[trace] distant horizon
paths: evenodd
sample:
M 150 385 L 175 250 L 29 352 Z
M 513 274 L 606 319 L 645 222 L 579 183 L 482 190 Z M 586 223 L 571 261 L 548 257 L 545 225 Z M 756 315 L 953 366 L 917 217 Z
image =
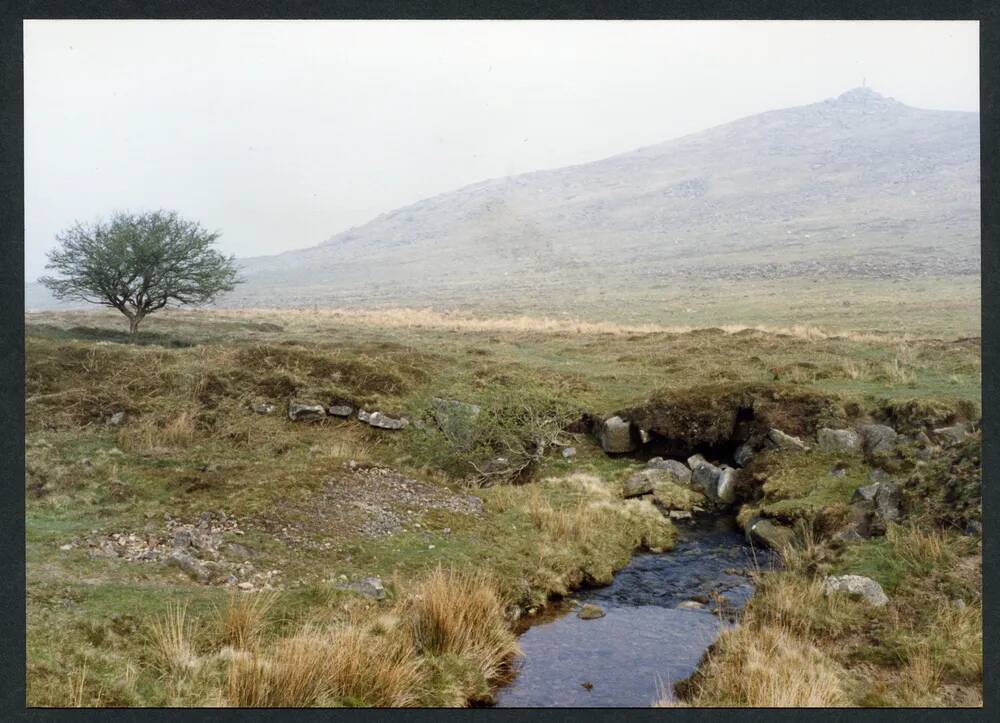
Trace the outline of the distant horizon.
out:
M 583 164 L 673 140 L 760 113 L 821 102 L 863 85 L 913 108 L 978 113 L 978 24 L 974 22 L 501 22 L 451 23 L 360 22 L 26 21 L 25 26 L 25 284 L 45 274 L 45 252 L 54 245 L 54 234 L 76 221 L 88 222 L 117 210 L 171 209 L 221 232 L 220 249 L 243 259 L 307 249 L 393 210 L 483 181 Z M 141 46 L 143 59 L 122 68 L 121 55 Z

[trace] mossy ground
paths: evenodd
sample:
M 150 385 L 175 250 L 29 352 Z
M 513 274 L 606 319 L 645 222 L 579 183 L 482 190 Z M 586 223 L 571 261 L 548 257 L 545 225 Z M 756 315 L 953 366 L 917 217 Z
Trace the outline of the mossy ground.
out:
M 531 462 L 531 485 L 471 489 L 485 504 L 480 517 L 436 508 L 412 516 L 406 529 L 376 539 L 339 529 L 335 515 L 319 534 L 331 547 L 302 549 L 274 534 L 275 526 L 303 524 L 297 517 L 350 462 L 389 466 L 412 478 L 460 494 L 469 494 L 469 453 L 413 426 L 400 433 L 377 431 L 353 422 L 291 423 L 280 413 L 289 396 L 339 400 L 417 419 L 433 396 L 476 403 L 488 411 L 474 447 L 482 454 L 529 448 L 525 427 L 547 433 L 581 415 L 636 407 L 651 397 L 706 384 L 751 383 L 848 400 L 870 409 L 934 397 L 975 403 L 980 392 L 979 342 L 864 334 L 628 331 L 557 326 L 466 324 L 461 328 L 319 312 L 170 312 L 148 318 L 137 345 L 122 344 L 118 315 L 98 313 L 29 314 L 26 339 L 27 428 L 28 698 L 32 705 L 145 705 L 225 703 L 225 660 L 213 658 L 203 677 L 169 680 L 159 672 L 148 638 L 149 624 L 175 603 L 186 603 L 203 658 L 213 649 L 214 610 L 226 601 L 226 590 L 194 584 L 176 570 L 113 558 L 89 558 L 82 548 L 59 549 L 69 541 L 161 523 L 165 513 L 184 521 L 218 509 L 247 522 L 240 542 L 255 549 L 257 567 L 281 569 L 283 585 L 267 639 L 278 642 L 308 623 L 334 624 L 366 604 L 374 614 L 382 606 L 335 588 L 329 580 L 377 575 L 386 580 L 393 600 L 401 600 L 438 566 L 488 569 L 509 598 L 528 608 L 585 580 L 607 580 L 637 546 L 669 547 L 670 527 L 640 503 L 620 501 L 617 487 L 637 463 L 607 456 L 584 435 L 556 432 L 547 453 Z M 805 511 L 842 504 L 862 473 L 849 467 L 847 477 L 824 477 L 837 459 L 809 455 L 807 475 L 774 467 L 766 512 L 795 518 Z M 468 659 L 436 658 L 424 700 L 455 701 L 483 690 Z M 248 404 L 262 398 L 278 404 L 276 415 L 254 415 Z M 114 411 L 126 411 L 128 422 L 118 429 L 102 422 Z M 572 460 L 557 453 L 567 443 L 578 448 Z M 333 704 L 364 704 L 350 696 Z M 531 414 L 513 414 L 520 402 Z

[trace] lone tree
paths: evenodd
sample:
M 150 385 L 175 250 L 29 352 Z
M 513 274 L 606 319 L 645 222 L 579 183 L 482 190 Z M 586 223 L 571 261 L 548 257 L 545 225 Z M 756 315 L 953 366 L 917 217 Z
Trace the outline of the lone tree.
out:
M 225 257 L 211 247 L 220 234 L 206 231 L 198 223 L 181 219 L 176 212 L 157 211 L 143 214 L 115 213 L 108 222 L 102 220 L 90 225 L 77 224 L 57 236 L 59 246 L 48 254 L 49 262 L 46 267 L 57 272 L 59 277 L 44 277 L 40 280 L 59 299 L 75 299 L 116 308 L 129 319 L 129 338 L 133 341 L 139 325 L 144 317 L 171 304 L 179 305 L 207 303 L 222 292 L 232 290 L 239 281 L 232 257 Z

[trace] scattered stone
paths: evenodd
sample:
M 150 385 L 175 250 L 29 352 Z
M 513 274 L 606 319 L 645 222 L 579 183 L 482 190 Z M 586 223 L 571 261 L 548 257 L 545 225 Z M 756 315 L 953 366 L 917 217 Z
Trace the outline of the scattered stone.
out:
M 684 510 L 671 510 L 667 512 L 670 519 L 692 519 L 692 512 Z
M 588 603 L 583 605 L 577 614 L 577 617 L 583 620 L 588 620 L 597 619 L 605 616 L 605 611 L 601 608 L 599 606 Z
M 252 411 L 258 414 L 272 414 L 275 410 L 275 405 L 267 402 L 257 402 L 250 405 Z
M 337 588 L 351 591 L 366 597 L 381 600 L 387 596 L 387 593 L 380 578 L 376 577 L 367 577 L 357 581 L 348 584 L 340 583 L 336 584 Z
M 107 421 L 107 425 L 112 427 L 119 426 L 124 423 L 126 419 L 126 415 L 124 411 L 120 411 L 111 415 Z
M 886 605 L 889 600 L 879 583 L 865 576 L 853 575 L 845 575 L 841 576 L 829 576 L 824 579 L 823 584 L 824 594 L 828 596 L 837 593 L 843 593 L 860 598 L 872 605 L 878 607 Z
M 767 519 L 758 519 L 750 525 L 748 529 L 751 539 L 763 544 L 776 551 L 780 551 L 784 548 L 793 544 L 795 535 L 791 529 Z
M 817 434 L 818 446 L 822 451 L 833 452 L 860 453 L 861 449 L 861 438 L 856 431 L 845 429 L 839 429 L 821 428 Z
M 960 443 L 967 437 L 969 433 L 964 425 L 955 425 L 946 427 L 933 429 L 934 436 L 944 444 L 950 446 Z
M 842 465 L 836 465 L 829 473 L 830 475 L 838 477 L 842 477 L 846 476 L 847 472 L 847 468 Z
M 562 450 L 561 454 L 564 459 L 570 459 L 576 456 L 577 451 L 575 447 L 569 446 L 571 447 L 566 447 Z
M 866 455 L 891 452 L 895 447 L 897 441 L 898 435 L 895 430 L 885 425 L 877 424 L 867 424 L 859 427 L 858 430 L 861 438 L 863 450 Z
M 164 565 L 175 567 L 181 570 L 193 580 L 200 583 L 208 583 L 209 573 L 203 564 L 192 556 L 178 550 L 171 553 L 164 561 Z
M 622 419 L 618 416 L 613 416 L 600 423 L 597 434 L 598 440 L 603 450 L 608 453 L 618 454 L 631 452 L 635 450 L 635 442 L 632 435 L 632 426 L 630 422 Z
M 327 413 L 331 416 L 346 418 L 346 417 L 350 417 L 354 410 L 351 405 L 343 404 L 334 404 L 327 408 Z
M 704 608 L 704 604 L 694 600 L 687 600 L 682 602 L 677 605 L 677 609 L 686 610 L 700 610 Z
M 670 474 L 675 482 L 682 484 L 689 484 L 691 481 L 692 472 L 685 464 L 679 461 L 671 459 L 663 459 L 659 457 L 654 457 L 647 462 L 647 468 L 651 469 L 662 470 Z
M 325 419 L 326 415 L 326 410 L 322 404 L 308 402 L 290 401 L 288 408 L 288 415 L 290 420 L 295 421 L 319 421 Z
M 790 450 L 807 451 L 809 448 L 802 440 L 786 433 L 776 428 L 771 428 L 768 433 L 766 439 L 769 444 L 774 448 L 782 450 Z
M 390 430 L 399 430 L 404 428 L 408 425 L 408 421 L 404 418 L 396 419 L 385 415 L 379 411 L 372 412 L 370 413 L 364 410 L 359 410 L 357 415 L 359 420 L 368 424 L 373 427 Z
M 734 462 L 740 467 L 744 467 L 752 460 L 755 455 L 755 449 L 749 442 L 745 442 L 738 447 L 735 451 L 733 457 Z

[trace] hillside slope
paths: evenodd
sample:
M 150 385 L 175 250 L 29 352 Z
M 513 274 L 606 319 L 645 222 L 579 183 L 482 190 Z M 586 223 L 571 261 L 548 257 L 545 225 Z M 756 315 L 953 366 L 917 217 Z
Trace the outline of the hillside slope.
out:
M 908 278 L 978 273 L 980 233 L 979 192 L 979 119 L 975 113 L 915 109 L 862 87 L 823 102 L 754 115 L 698 133 L 590 163 L 485 181 L 394 210 L 306 250 L 241 260 L 248 281 L 222 302 L 228 306 L 418 304 L 460 305 L 472 297 L 495 299 L 507 309 L 545 310 L 540 298 L 566 300 L 589 290 L 717 280 Z

